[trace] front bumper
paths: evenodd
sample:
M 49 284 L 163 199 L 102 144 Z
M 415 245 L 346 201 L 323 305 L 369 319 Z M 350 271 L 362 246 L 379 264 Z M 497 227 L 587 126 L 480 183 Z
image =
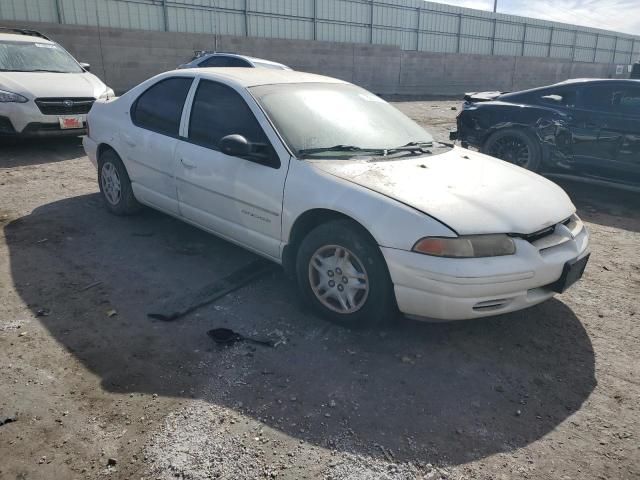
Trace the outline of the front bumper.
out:
M 25 103 L 0 103 L 0 137 L 21 137 L 25 138 L 38 137 L 77 136 L 86 134 L 86 128 L 74 129 L 60 129 L 59 118 L 68 115 L 44 115 L 32 99 Z M 86 115 L 69 115 L 67 116 L 82 117 L 84 126 L 86 127 Z
M 382 251 L 387 263 L 394 286 L 397 303 L 401 312 L 409 316 L 437 320 L 459 320 L 486 317 L 520 310 L 540 303 L 554 296 L 553 285 L 562 275 L 564 265 L 589 254 L 589 234 L 584 226 L 574 239 L 549 248 L 540 249 L 525 239 L 515 238 L 517 253 L 510 256 L 468 259 L 457 259 L 433 257 L 412 252 L 382 247 Z

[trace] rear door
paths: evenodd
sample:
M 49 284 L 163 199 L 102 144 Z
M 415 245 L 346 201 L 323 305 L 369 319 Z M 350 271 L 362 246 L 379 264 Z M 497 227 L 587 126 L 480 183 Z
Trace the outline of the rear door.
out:
M 279 258 L 281 239 L 281 221 L 283 190 L 290 157 L 273 131 L 264 115 L 247 92 L 218 82 L 201 79 L 185 116 L 186 122 L 176 152 L 177 165 L 176 178 L 181 213 L 187 219 L 222 236 L 275 259 Z M 218 147 L 221 139 L 229 135 L 243 135 L 261 155 L 251 158 L 241 158 L 224 154 Z
M 120 133 L 125 163 L 132 181 L 132 188 L 137 199 L 169 213 L 175 214 L 179 213 L 175 180 L 175 152 L 182 114 L 186 98 L 194 78 L 182 76 L 162 79 L 143 92 L 132 105 L 129 112 L 131 121 Z
M 591 173 L 620 180 L 632 180 L 640 174 L 640 88 L 632 86 L 622 82 L 610 83 L 580 87 L 578 102 L 582 110 L 589 113 L 591 122 L 598 125 L 598 134 L 597 141 L 590 155 L 581 159 L 581 165 Z
M 640 87 L 630 86 L 625 85 L 614 92 L 612 100 L 612 110 L 609 122 L 602 132 L 603 142 L 610 137 L 613 141 L 608 149 L 612 154 L 611 167 L 615 172 L 620 174 L 622 180 L 628 180 L 636 182 L 640 181 Z

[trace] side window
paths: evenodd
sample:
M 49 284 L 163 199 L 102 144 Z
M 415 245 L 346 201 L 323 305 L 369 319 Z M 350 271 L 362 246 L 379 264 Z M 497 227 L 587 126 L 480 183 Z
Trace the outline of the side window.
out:
M 626 88 L 616 96 L 614 96 L 614 108 L 621 113 L 640 116 L 640 88 Z
M 202 80 L 199 85 L 193 103 L 189 125 L 189 140 L 193 142 L 210 148 L 217 149 L 220 141 L 223 137 L 234 134 L 243 135 L 249 142 L 263 146 L 269 143 L 259 123 L 243 98 L 234 90 L 227 86 L 213 82 Z
M 134 124 L 139 127 L 170 136 L 178 136 L 183 107 L 193 79 L 186 77 L 177 77 L 163 80 L 155 84 L 138 97 L 131 110 L 131 117 Z
M 202 62 L 197 66 L 202 67 L 252 67 L 249 63 L 239 58 L 234 57 L 218 56 L 211 56 Z
M 610 85 L 592 85 L 579 88 L 579 94 L 578 103 L 580 107 L 585 109 L 604 112 L 609 112 L 613 111 L 614 99 L 614 95 L 618 89 Z

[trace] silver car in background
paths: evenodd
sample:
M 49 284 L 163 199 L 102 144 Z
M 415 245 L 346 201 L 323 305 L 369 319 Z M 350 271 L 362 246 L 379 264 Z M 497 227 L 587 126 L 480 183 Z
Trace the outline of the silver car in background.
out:
M 283 64 L 264 59 L 247 56 L 231 53 L 196 51 L 194 57 L 190 62 L 179 66 L 180 69 L 191 68 L 224 67 L 259 68 L 281 70 L 292 70 L 291 68 Z

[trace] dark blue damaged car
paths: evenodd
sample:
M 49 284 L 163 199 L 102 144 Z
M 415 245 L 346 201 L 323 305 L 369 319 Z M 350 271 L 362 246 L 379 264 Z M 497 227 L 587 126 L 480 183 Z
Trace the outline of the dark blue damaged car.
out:
M 475 148 L 487 154 L 531 170 L 559 177 L 571 177 L 596 183 L 611 184 L 635 189 L 640 187 L 640 80 L 610 80 L 576 79 L 549 86 L 511 93 L 493 92 L 470 93 L 465 95 L 465 102 L 457 120 L 457 131 L 451 132 L 451 139 L 461 141 L 462 146 Z

